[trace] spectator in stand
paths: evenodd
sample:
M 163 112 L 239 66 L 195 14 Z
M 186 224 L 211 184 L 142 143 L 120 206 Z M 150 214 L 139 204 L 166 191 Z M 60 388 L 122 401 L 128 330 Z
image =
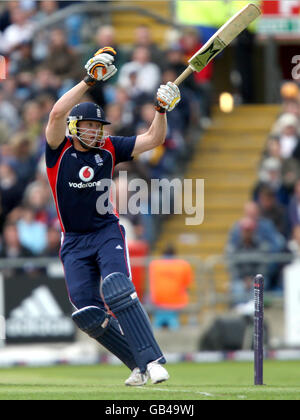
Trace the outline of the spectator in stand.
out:
M 43 20 L 49 17 L 58 10 L 59 6 L 59 2 L 55 0 L 44 0 L 40 2 L 39 3 L 39 8 L 38 12 L 34 16 L 33 20 L 38 22 Z
M 0 163 L 2 164 L 6 164 L 11 165 L 13 161 L 13 153 L 11 143 L 10 141 L 3 140 L 2 144 L 1 142 L 0 145 Z
M 281 159 L 281 150 L 279 141 L 279 137 L 275 135 L 269 135 L 269 136 L 266 143 L 264 153 L 263 151 L 262 161 L 267 158 L 272 157 L 276 158 L 277 159 Z
M 292 114 L 286 114 L 281 117 L 281 122 L 282 126 L 279 139 L 281 150 L 281 156 L 285 159 L 289 158 L 294 157 L 300 161 L 300 150 L 299 127 L 299 118 Z
M 282 103 L 282 109 L 283 113 L 290 113 L 296 115 L 299 119 L 300 115 L 300 90 L 298 84 L 295 82 L 289 81 L 282 84 L 280 91 Z
M 91 56 L 99 49 L 103 48 L 107 46 L 110 46 L 115 49 L 118 53 L 119 55 L 119 49 L 115 39 L 116 35 L 116 32 L 114 27 L 110 25 L 101 25 L 96 32 L 94 39 L 93 39 L 89 50 L 87 54 L 84 56 L 83 63 L 86 63 Z
M 7 132 L 10 134 L 18 129 L 20 125 L 20 119 L 17 108 L 15 107 L 13 103 L 6 98 L 5 92 L 0 86 L 0 120 L 2 125 L 3 123 L 6 127 Z M 2 128 L 1 137 L 3 137 L 3 133 L 4 130 Z M 1 144 L 3 139 L 3 138 L 0 141 Z
M 11 139 L 12 153 L 12 162 L 11 164 L 17 175 L 19 183 L 22 185 L 22 188 L 25 188 L 34 178 L 37 165 L 37 159 L 32 151 L 32 147 L 30 142 L 26 136 L 23 132 L 19 132 Z
M 57 76 L 69 81 L 69 83 L 74 83 L 78 79 L 82 77 L 82 72 L 79 57 L 75 50 L 67 44 L 66 35 L 63 29 L 54 29 L 51 33 L 49 49 L 49 52 L 43 64 L 47 68 L 51 71 Z
M 177 161 L 185 155 L 185 150 L 186 146 L 182 131 L 179 130 L 177 125 L 173 124 L 171 118 L 168 122 L 168 126 L 165 143 L 161 147 L 156 149 L 155 153 L 151 153 L 145 158 L 149 160 L 151 178 L 158 178 L 169 177 L 172 175 L 178 175 L 178 169 L 176 169 Z M 140 121 L 139 123 L 140 127 L 149 126 L 151 116 L 153 113 L 153 108 L 150 107 L 150 103 L 145 103 L 140 110 Z
M 49 186 L 45 187 L 43 183 L 38 181 L 34 181 L 29 185 L 25 191 L 24 196 L 24 203 L 34 211 L 35 215 L 35 220 L 48 225 L 50 224 L 54 216 L 53 211 L 51 192 Z
M 43 253 L 43 256 L 48 257 L 53 257 L 57 258 L 57 255 L 59 255 L 61 244 L 61 235 L 60 228 L 59 228 L 53 224 L 48 227 L 47 234 L 47 245 Z
M 180 87 L 182 98 L 182 103 L 180 106 L 180 117 L 179 119 L 184 127 L 184 131 L 191 124 L 198 126 L 201 116 L 199 102 L 197 99 L 197 84 L 194 77 L 189 77 L 184 80 Z M 177 44 L 173 44 L 166 50 L 166 64 L 163 71 L 162 80 L 166 80 L 169 76 L 169 80 L 175 80 L 186 68 L 185 56 L 184 55 L 183 48 L 178 42 Z
M 118 83 L 120 86 L 126 89 L 133 90 L 134 96 L 137 96 L 137 94 L 147 94 L 153 96 L 155 89 L 159 86 L 161 74 L 159 67 L 155 63 L 151 62 L 150 50 L 146 47 L 140 46 L 135 49 L 132 56 L 132 61 L 125 64 L 121 69 L 119 74 Z M 134 82 L 132 79 L 134 76 Z
M 66 31 L 66 39 L 68 44 L 72 47 L 76 47 L 82 42 L 81 37 L 81 33 L 82 25 L 85 20 L 85 16 L 79 13 L 69 14 L 64 21 L 64 27 Z M 82 2 L 78 0 L 76 1 L 58 1 L 44 0 L 38 2 L 39 10 L 33 18 L 34 22 L 38 24 L 42 24 L 44 19 L 46 19 L 50 17 L 61 8 L 70 6 L 73 3 L 77 4 Z M 36 54 L 42 61 L 46 57 L 48 48 L 47 47 L 48 42 L 47 33 L 45 30 L 45 33 L 38 32 L 38 36 Z
M 150 58 L 151 62 L 155 63 L 160 67 L 162 67 L 164 59 L 164 55 L 163 51 L 159 48 L 157 44 L 153 39 L 153 35 L 152 31 L 150 27 L 146 25 L 140 25 L 136 27 L 134 34 L 134 38 L 133 47 L 132 51 L 139 47 L 144 47 L 148 49 L 150 53 Z
M 278 232 L 272 221 L 262 217 L 259 206 L 256 202 L 250 201 L 245 204 L 244 207 L 243 218 L 250 218 L 255 222 L 256 230 L 259 239 L 263 242 L 269 243 L 268 244 L 270 251 L 275 253 L 283 251 L 285 247 L 285 240 L 283 236 Z M 240 222 L 236 222 L 230 232 L 229 237 L 229 241 L 233 243 L 237 243 L 241 237 Z
M 5 2 L 4 10 L 1 11 L 0 16 L 0 31 L 2 32 L 8 27 L 12 24 L 12 20 L 11 16 L 14 10 L 19 9 L 20 5 L 20 1 L 16 0 L 11 0 Z
M 14 53 L 10 55 L 9 73 L 17 77 L 21 72 L 27 72 L 31 73 L 38 63 L 36 59 L 33 57 L 33 53 L 32 48 L 33 48 L 33 44 L 31 40 L 24 40 L 19 44 Z
M 112 103 L 107 105 L 105 114 L 107 118 L 107 120 L 113 122 L 107 128 L 107 129 L 110 133 L 110 134 L 118 136 L 124 135 L 125 136 L 131 136 L 135 131 L 133 124 L 126 124 L 126 123 L 123 118 L 123 112 L 122 114 L 123 109 L 122 104 L 121 104 L 117 102 L 116 103 Z
M 261 272 L 265 277 L 265 287 L 268 291 L 269 279 L 269 274 L 268 264 L 264 263 L 260 258 L 262 254 L 271 252 L 270 243 L 262 239 L 258 231 L 257 221 L 249 217 L 243 217 L 238 223 L 239 235 L 236 240 L 229 239 L 226 250 L 226 255 L 228 259 L 228 266 L 231 277 L 230 287 L 232 303 L 234 305 L 245 303 L 253 299 L 253 279 L 256 274 Z
M 30 40 L 33 30 L 33 24 L 29 21 L 28 17 L 29 17 L 28 11 L 24 10 L 21 7 L 12 9 L 10 16 L 12 22 L 4 31 L 2 36 L 0 50 L 3 55 L 9 56 L 15 49 L 22 42 Z
M 94 38 L 91 43 L 91 46 L 83 56 L 81 61 L 84 65 L 92 55 L 93 56 L 98 50 L 107 46 L 111 46 L 113 48 L 117 51 L 117 55 L 115 61 L 117 68 L 121 68 L 127 61 L 127 55 L 124 51 L 123 47 L 117 45 L 116 40 L 116 32 L 114 27 L 110 25 L 106 25 L 99 27 Z M 106 103 L 117 102 L 116 97 L 116 85 L 118 78 L 118 72 L 116 75 L 109 79 L 109 83 L 104 85 L 99 83 L 94 87 L 89 93 L 94 102 L 95 102 L 101 106 Z
M 276 197 L 273 191 L 270 187 L 266 186 L 261 188 L 258 195 L 258 203 L 260 211 L 261 217 L 272 221 L 278 232 L 279 232 L 285 237 L 287 237 L 289 232 L 288 221 L 285 208 L 277 202 Z
M 52 108 L 56 100 L 55 96 L 50 94 L 44 93 L 42 93 L 36 97 L 36 101 L 37 101 L 40 107 L 41 115 L 41 119 L 45 124 L 48 120 L 48 118 Z
M 284 187 L 287 191 L 289 196 L 291 196 L 293 192 L 296 181 L 300 178 L 300 166 L 298 160 L 293 157 L 289 158 L 283 158 L 281 155 L 281 149 L 279 139 L 277 136 L 273 136 L 271 135 L 268 139 L 266 148 L 262 162 L 260 167 L 264 167 L 264 160 L 270 158 L 274 158 L 281 161 L 281 168 L 282 182 Z
M 49 47 L 50 39 L 49 32 L 47 29 L 39 31 L 35 34 L 34 41 L 34 46 L 33 50 L 34 58 L 40 62 L 46 59 L 49 51 Z M 50 0 L 44 0 L 38 2 L 39 9 L 36 14 L 32 17 L 32 21 L 38 26 L 42 26 L 44 20 L 48 18 L 54 13 L 58 10 L 59 2 Z
M 299 134 L 300 122 L 299 118 L 295 115 L 286 113 L 281 115 L 276 122 L 272 129 L 272 134 L 278 136 L 279 138 L 281 153 L 281 157 L 285 159 L 287 158 L 294 157 L 300 160 L 300 143 Z
M 187 65 L 186 63 L 186 59 L 183 46 L 179 43 L 175 43 L 170 45 L 167 49 L 165 53 L 165 58 L 163 62 L 164 70 L 172 68 L 175 72 L 176 76 L 174 80 L 185 70 Z M 196 92 L 197 88 L 197 83 L 195 77 L 189 77 L 184 80 L 180 86 L 180 89 L 184 88 L 189 89 L 192 93 Z
M 272 221 L 261 216 L 260 210 L 258 204 L 255 202 L 247 202 L 244 207 L 244 218 L 251 219 L 255 222 L 255 234 L 257 238 L 265 247 L 268 251 L 268 253 L 276 253 L 285 252 L 286 248 L 286 241 L 284 237 L 276 228 Z M 266 289 L 271 288 L 276 288 L 280 281 L 281 269 L 282 267 L 274 261 L 267 264 L 268 277 L 266 280 Z M 241 241 L 242 231 L 240 222 L 237 222 L 230 231 L 228 243 L 238 248 L 238 245 Z
M 127 54 L 125 52 L 123 47 L 117 44 L 116 39 L 116 31 L 114 27 L 110 25 L 104 25 L 99 27 L 89 49 L 83 58 L 82 63 L 86 63 L 90 57 L 94 55 L 98 50 L 107 46 L 110 46 L 116 50 L 117 54 L 115 62 L 117 67 L 121 68 L 128 60 Z M 109 81 L 109 84 L 115 84 L 117 80 L 117 76 L 113 76 Z
M 300 225 L 300 179 L 296 182 L 295 186 L 294 193 L 291 199 L 288 210 L 289 220 L 291 227 L 292 231 L 297 225 Z
M 115 102 L 122 106 L 122 119 L 126 125 L 130 125 L 134 124 L 136 105 L 130 98 L 127 90 L 124 88 L 118 86 L 116 89 L 115 94 Z
M 46 224 L 35 220 L 35 211 L 31 207 L 27 206 L 23 206 L 20 219 L 18 220 L 17 225 L 18 233 L 21 245 L 28 250 L 33 254 L 37 256 L 42 254 L 46 248 L 47 244 L 47 228 Z
M 2 199 L 2 211 L 5 218 L 13 209 L 19 205 L 21 201 L 23 196 L 23 192 L 22 185 L 18 182 L 18 178 L 16 173 L 11 166 L 6 163 L 2 163 L 0 166 L 0 192 Z
M 22 130 L 27 138 L 30 142 L 30 146 L 33 153 L 37 151 L 38 145 L 37 139 L 41 133 L 43 125 L 41 119 L 42 115 L 41 114 L 41 109 L 39 103 L 33 100 L 28 102 L 24 105 L 23 112 L 23 125 Z
M 276 196 L 277 202 L 285 206 L 287 206 L 289 202 L 290 198 L 289 192 L 283 184 L 282 173 L 282 165 L 280 159 L 272 158 L 268 158 L 263 161 L 261 170 L 259 176 L 259 180 L 256 186 L 255 185 L 253 196 L 255 201 L 258 201 L 258 196 L 260 189 L 266 186 L 272 189 Z
M 21 245 L 19 238 L 18 231 L 17 227 L 15 223 L 9 222 L 5 224 L 3 231 L 3 243 L 0 252 L 0 258 L 7 258 L 5 259 L 14 258 L 28 258 L 34 256 L 28 249 Z M 4 269 L 3 274 L 7 277 L 12 277 L 18 274 L 23 274 L 24 270 L 20 268 L 16 269 L 9 269 Z
M 138 157 L 139 161 L 144 163 L 149 169 L 150 178 L 161 178 L 165 177 L 169 173 L 169 169 L 165 164 L 166 145 L 168 141 L 168 134 L 166 140 L 164 144 L 157 147 L 153 150 L 144 153 Z M 137 127 L 139 133 L 145 132 L 150 126 L 154 116 L 155 112 L 154 108 L 152 103 L 146 103 L 141 107 L 140 112 L 140 118 Z
M 58 97 L 58 91 L 61 87 L 61 83 L 59 79 L 55 75 L 54 73 L 43 65 L 40 65 L 36 70 L 34 79 L 32 87 L 32 97 L 35 98 L 40 95 L 45 94 L 52 95 L 56 100 Z
M 195 72 L 193 76 L 196 82 L 197 89 L 198 93 L 197 97 L 201 98 L 200 99 L 200 104 L 202 117 L 202 121 L 204 124 L 208 123 L 211 117 L 212 88 L 211 84 L 213 73 L 213 63 L 212 61 L 200 72 Z M 192 27 L 188 27 L 183 31 L 183 35 L 180 41 L 182 47 L 184 52 L 185 60 L 186 64 L 188 64 L 188 60 L 202 47 L 202 43 L 197 29 Z
M 194 281 L 194 274 L 191 266 L 187 261 L 177 258 L 175 250 L 172 246 L 168 246 L 165 250 L 162 259 L 152 261 L 149 266 L 149 282 L 150 300 L 154 308 L 154 318 L 153 320 L 154 328 L 166 327 L 172 330 L 177 330 L 180 326 L 180 318 L 179 320 L 180 311 L 186 307 L 190 300 L 188 292 Z
M 176 112 L 173 116 L 168 116 L 168 124 L 172 131 L 179 132 L 182 136 L 187 130 L 190 126 L 192 122 L 198 122 L 200 117 L 200 113 L 198 103 L 196 98 L 193 92 L 188 88 L 187 89 L 184 85 L 180 87 L 181 93 L 181 100 L 179 109 L 175 108 Z M 170 80 L 176 81 L 177 75 L 175 71 L 172 67 L 164 70 L 162 76 L 162 84 Z M 184 139 L 180 142 L 184 144 Z
M 34 77 L 33 73 L 28 71 L 26 72 L 24 71 L 15 76 L 17 81 L 17 88 L 15 94 L 15 95 L 18 99 L 22 105 L 31 99 L 32 85 L 34 78 Z

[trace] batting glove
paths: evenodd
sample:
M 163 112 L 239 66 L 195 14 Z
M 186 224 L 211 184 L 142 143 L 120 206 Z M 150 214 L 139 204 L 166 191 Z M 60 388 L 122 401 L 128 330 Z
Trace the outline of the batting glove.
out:
M 104 47 L 96 52 L 93 58 L 92 58 L 86 63 L 85 68 L 89 77 L 94 81 L 106 81 L 117 73 L 117 68 L 113 64 L 115 58 L 116 52 L 113 48 L 109 47 Z
M 162 112 L 164 110 L 169 112 L 173 110 L 179 102 L 181 99 L 181 95 L 178 86 L 171 82 L 168 82 L 167 85 L 161 85 L 157 92 L 157 107 L 156 109 L 159 111 L 157 108 L 160 108 Z

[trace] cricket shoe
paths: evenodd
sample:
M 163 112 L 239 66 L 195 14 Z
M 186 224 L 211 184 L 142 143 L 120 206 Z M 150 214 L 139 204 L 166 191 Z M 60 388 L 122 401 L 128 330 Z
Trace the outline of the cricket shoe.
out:
M 167 371 L 162 365 L 155 361 L 150 363 L 147 366 L 147 371 L 153 384 L 157 384 L 165 381 L 169 379 L 169 375 Z
M 128 386 L 141 386 L 146 385 L 147 382 L 149 378 L 149 375 L 147 371 L 143 374 L 141 372 L 139 368 L 134 368 L 129 378 L 125 381 L 125 385 Z

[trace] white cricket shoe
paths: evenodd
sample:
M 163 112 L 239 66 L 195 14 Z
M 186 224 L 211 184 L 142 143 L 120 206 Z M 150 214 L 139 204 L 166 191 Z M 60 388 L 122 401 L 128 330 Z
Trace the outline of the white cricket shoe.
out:
M 155 361 L 150 363 L 147 366 L 147 371 L 153 384 L 157 384 L 165 381 L 169 379 L 170 377 L 167 371 L 162 365 Z
M 128 386 L 141 386 L 146 385 L 147 382 L 149 378 L 149 375 L 147 371 L 143 374 L 141 372 L 139 368 L 138 367 L 134 369 L 133 370 L 129 378 L 125 381 L 125 385 Z

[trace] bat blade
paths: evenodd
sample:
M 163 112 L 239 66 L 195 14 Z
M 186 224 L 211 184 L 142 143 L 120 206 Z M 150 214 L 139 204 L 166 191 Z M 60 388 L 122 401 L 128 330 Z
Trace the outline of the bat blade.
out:
M 218 54 L 227 46 L 261 14 L 260 10 L 254 3 L 250 3 L 238 12 L 221 27 L 207 42 L 189 61 L 189 64 L 193 71 L 199 72 Z
M 189 61 L 189 65 L 185 71 L 178 77 L 174 83 L 178 85 L 190 75 L 194 71 L 199 72 L 217 55 L 227 46 L 261 14 L 260 10 L 254 3 L 250 3 L 238 12 L 221 27 L 201 48 Z

